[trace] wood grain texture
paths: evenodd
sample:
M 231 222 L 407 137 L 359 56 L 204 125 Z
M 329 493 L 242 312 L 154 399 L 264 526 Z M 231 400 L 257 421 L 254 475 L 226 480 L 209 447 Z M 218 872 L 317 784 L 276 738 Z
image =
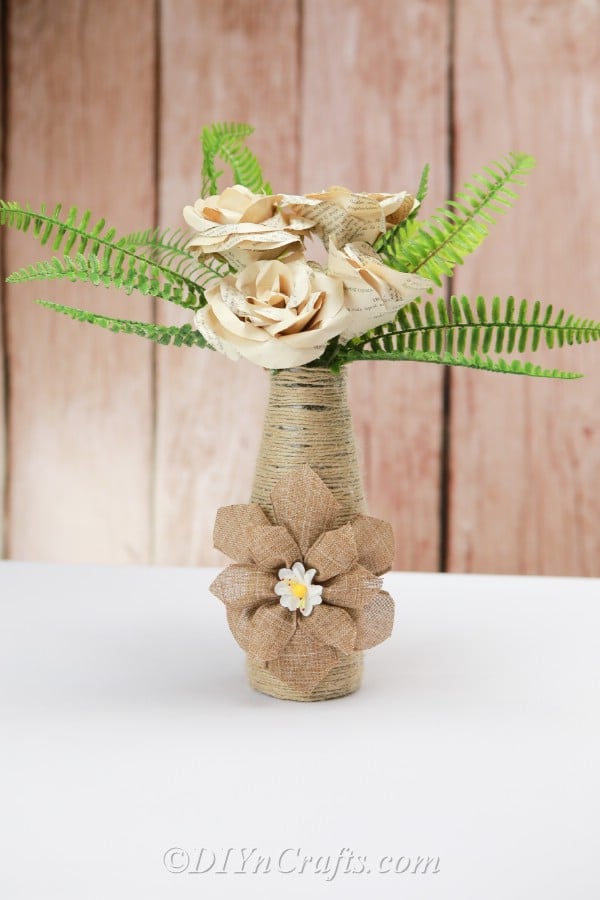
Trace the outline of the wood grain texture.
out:
M 293 0 L 213 0 L 210 4 L 191 0 L 164 0 L 161 26 L 162 52 L 160 203 L 162 225 L 182 226 L 181 209 L 199 196 L 201 151 L 198 138 L 201 128 L 212 121 L 247 121 L 257 128 L 251 142 L 271 183 L 296 191 L 298 98 L 298 4 Z M 268 375 L 245 361 L 235 364 L 207 350 L 158 348 L 155 522 L 155 560 L 179 564 L 221 563 L 225 557 L 211 549 L 214 518 L 218 506 L 249 500 L 268 388 Z M 169 311 L 163 303 L 159 311 L 160 321 L 181 321 L 180 310 Z
M 4 258 L 3 237 L 0 233 L 0 559 L 5 558 L 6 531 L 8 522 L 5 514 L 7 478 L 8 474 L 7 443 L 7 430 L 6 385 L 8 363 L 6 353 L 4 326 L 5 311 L 4 300 Z M 4 160 L 5 130 L 5 19 L 6 13 L 5 4 L 0 3 L 0 195 L 4 197 Z
M 425 216 L 447 196 L 452 135 L 458 185 L 491 159 L 511 149 L 531 151 L 540 161 L 518 203 L 454 278 L 457 293 L 528 297 L 600 318 L 596 289 L 600 265 L 594 242 L 598 231 L 600 74 L 597 47 L 600 6 L 587 0 L 376 0 L 62 0 L 15 0 L 2 6 L 7 16 L 6 152 L 3 196 L 25 202 L 74 202 L 108 218 L 122 232 L 152 225 L 157 209 L 163 226 L 182 226 L 181 208 L 198 196 L 200 184 L 200 128 L 213 120 L 244 120 L 257 126 L 251 143 L 276 189 L 313 191 L 337 182 L 358 190 L 415 189 L 423 162 L 433 165 Z M 155 347 L 139 338 L 113 335 L 57 317 L 31 303 L 40 296 L 133 318 L 152 318 L 150 302 L 98 289 L 39 283 L 4 290 L 8 387 L 0 364 L 0 474 L 7 437 L 9 468 L 5 553 L 20 559 L 206 564 L 224 561 L 210 547 L 215 508 L 249 498 L 269 379 L 255 367 L 192 348 Z M 454 571 L 600 575 L 600 358 L 597 345 L 535 355 L 538 362 L 586 372 L 581 382 L 561 383 L 453 370 L 450 417 L 448 567 Z M 443 415 L 442 369 L 420 364 L 361 364 L 350 368 L 350 393 L 368 501 L 372 513 L 393 522 L 398 540 L 397 568 L 437 570 L 442 527 L 441 458 Z M 49 254 L 26 235 L 3 233 L 6 272 Z M 454 121 L 447 114 L 451 5 L 454 9 Z M 159 302 L 156 315 L 161 322 L 186 321 L 184 311 Z
M 319 190 L 331 184 L 342 184 L 356 190 L 391 191 L 416 188 L 424 162 L 432 165 L 430 194 L 425 205 L 425 214 L 445 198 L 447 189 L 447 149 L 448 145 L 446 56 L 449 22 L 448 4 L 443 0 L 418 0 L 405 5 L 389 0 L 374 3 L 357 0 L 306 0 L 304 7 L 302 145 L 301 190 Z M 440 532 L 439 483 L 442 415 L 441 368 L 409 363 L 360 363 L 350 367 L 351 401 L 369 507 L 373 514 L 392 522 L 397 537 L 396 567 L 403 569 L 437 570 Z
M 31 300 L 39 296 L 137 318 L 148 314 L 148 303 L 97 289 L 45 283 L 8 289 L 7 337 L 10 356 L 10 491 L 9 550 L 13 557 L 43 560 L 146 562 L 149 550 L 151 430 L 151 345 L 132 337 L 118 337 L 65 319 L 36 307 Z M 88 0 L 21 0 L 9 4 L 8 36 L 10 81 L 7 100 L 9 122 L 5 183 L 7 197 L 38 206 L 41 201 L 90 207 L 99 218 L 103 213 L 121 233 L 153 221 L 154 3 L 150 0 Z M 6 266 L 10 270 L 48 255 L 27 234 L 6 234 Z
M 456 278 L 456 290 L 472 295 L 497 293 L 542 300 L 599 319 L 597 287 L 600 276 L 600 258 L 597 251 L 600 174 L 596 154 L 600 139 L 600 74 L 598 50 L 600 7 L 585 0 L 457 0 L 456 73 L 457 156 L 459 182 L 503 151 L 514 149 L 533 153 L 539 160 L 519 203 Z M 586 379 L 570 384 L 456 371 L 452 376 L 450 568 L 456 571 L 600 575 L 600 357 L 595 346 L 536 354 L 541 363 L 585 372 Z

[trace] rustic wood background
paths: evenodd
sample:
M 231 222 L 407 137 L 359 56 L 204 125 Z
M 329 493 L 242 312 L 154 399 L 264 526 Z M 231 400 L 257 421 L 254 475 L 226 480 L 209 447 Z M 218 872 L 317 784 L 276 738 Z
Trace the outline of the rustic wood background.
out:
M 180 209 L 199 193 L 199 128 L 212 120 L 245 120 L 256 125 L 253 143 L 274 186 L 304 192 L 339 182 L 360 191 L 414 188 L 425 160 L 433 166 L 427 213 L 482 165 L 512 149 L 531 151 L 540 162 L 518 204 L 453 280 L 454 292 L 538 298 L 600 319 L 598 229 L 600 116 L 599 7 L 597 0 L 85 0 L 13 0 L 3 5 L 2 195 L 8 199 L 89 207 L 123 232 L 153 224 L 180 225 Z M 158 348 L 136 337 L 110 335 L 40 310 L 31 299 L 45 296 L 134 318 L 155 314 L 158 321 L 181 321 L 180 312 L 110 291 L 41 283 L 30 287 L 4 287 L 0 379 L 0 499 L 4 513 L 3 554 L 18 559 L 188 564 L 222 561 L 209 547 L 215 508 L 248 497 L 268 387 L 263 372 L 195 349 Z M 371 511 L 395 524 L 400 569 L 600 576 L 600 354 L 598 346 L 541 354 L 540 362 L 582 370 L 588 377 L 575 383 L 541 381 L 411 364 L 356 364 L 351 371 L 351 397 Z M 3 233 L 2 268 L 5 274 L 43 254 L 27 235 Z

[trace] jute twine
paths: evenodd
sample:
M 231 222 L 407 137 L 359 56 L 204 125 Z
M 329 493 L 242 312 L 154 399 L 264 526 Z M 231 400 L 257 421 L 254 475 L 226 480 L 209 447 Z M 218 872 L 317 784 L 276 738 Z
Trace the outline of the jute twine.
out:
M 345 369 L 338 375 L 325 369 L 300 367 L 277 372 L 271 376 L 271 385 L 262 438 L 256 469 L 251 501 L 259 504 L 270 520 L 275 521 L 270 496 L 275 483 L 293 469 L 308 463 L 335 496 L 341 508 L 335 524 L 341 526 L 358 513 L 364 513 L 366 509 L 347 396 L 347 379 Z M 250 684 L 257 690 L 277 698 L 307 701 L 333 699 L 355 691 L 359 687 L 363 665 L 363 653 L 359 651 L 341 657 L 328 674 L 310 693 L 304 694 L 292 688 L 252 661 L 247 662 Z
M 256 690 L 279 699 L 302 701 L 316 701 L 332 699 L 344 696 L 357 690 L 360 685 L 363 668 L 363 652 L 354 652 L 340 658 L 336 665 L 330 671 L 324 680 L 317 685 L 310 694 L 298 691 L 276 678 L 266 669 L 248 658 L 247 663 L 248 678 L 252 687 Z

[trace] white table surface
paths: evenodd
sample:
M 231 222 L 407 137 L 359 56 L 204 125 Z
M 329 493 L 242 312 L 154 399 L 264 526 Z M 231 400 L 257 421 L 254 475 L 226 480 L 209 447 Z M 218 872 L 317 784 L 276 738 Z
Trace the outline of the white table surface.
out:
M 364 685 L 356 695 L 327 703 L 301 704 L 272 700 L 247 688 L 242 654 L 228 632 L 222 605 L 206 591 L 212 570 L 66 566 L 0 563 L 1 768 L 0 896 L 5 900 L 129 900 L 161 898 L 451 898 L 455 900 L 592 900 L 600 895 L 598 857 L 600 781 L 600 580 L 392 574 L 385 581 L 398 602 L 393 639 L 368 653 Z M 344 860 L 336 875 L 320 873 L 325 857 L 339 858 Z M 254 873 L 258 856 L 271 857 L 271 871 Z M 432 857 L 426 874 L 412 872 L 419 858 Z M 250 851 L 243 875 L 242 850 Z M 344 871 L 350 851 L 352 874 Z M 313 857 L 300 873 L 302 857 Z

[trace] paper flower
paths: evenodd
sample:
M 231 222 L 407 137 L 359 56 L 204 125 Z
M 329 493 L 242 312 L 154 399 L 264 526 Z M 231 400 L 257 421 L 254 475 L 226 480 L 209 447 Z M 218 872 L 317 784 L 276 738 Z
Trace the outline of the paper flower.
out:
M 349 314 L 345 308 L 342 282 L 303 261 L 285 263 L 278 260 L 266 260 L 251 264 L 239 272 L 221 279 L 206 291 L 206 304 L 195 316 L 196 327 L 214 349 L 235 360 L 243 357 L 266 368 L 281 369 L 304 365 L 322 355 L 328 340 L 339 335 L 346 326 Z
M 341 337 L 343 342 L 394 319 L 399 309 L 434 286 L 433 282 L 416 274 L 400 272 L 386 265 L 370 245 L 364 242 L 353 242 L 338 250 L 333 240 L 330 241 L 327 272 L 343 281 L 345 291 L 344 302 L 350 314 L 347 325 Z
M 343 655 L 375 646 L 387 638 L 392 630 L 394 610 L 393 600 L 382 588 L 381 575 L 391 567 L 394 551 L 393 533 L 390 524 L 365 515 L 358 515 L 340 527 L 335 527 L 340 508 L 333 494 L 309 466 L 303 466 L 282 477 L 274 487 L 271 496 L 275 520 L 273 525 L 257 504 L 226 506 L 218 511 L 214 533 L 214 545 L 236 561 L 217 576 L 210 589 L 226 606 L 228 623 L 236 640 L 252 659 L 285 683 L 302 692 L 309 692 L 321 681 Z M 281 603 L 280 570 L 290 570 L 298 586 L 321 587 L 321 602 L 307 615 L 297 608 L 291 609 Z M 315 569 L 308 586 L 308 570 Z
M 376 193 L 353 193 L 345 187 L 333 186 L 327 190 L 302 196 L 286 195 L 281 196 L 282 208 L 289 210 L 303 219 L 314 222 L 314 230 L 327 246 L 332 238 L 338 246 L 355 241 L 373 242 L 390 227 L 405 220 L 418 205 L 418 201 L 406 191 L 394 194 Z
M 275 592 L 280 598 L 281 605 L 291 611 L 297 610 L 304 616 L 310 615 L 314 607 L 322 602 L 322 586 L 311 584 L 316 573 L 315 569 L 306 570 L 302 562 L 295 562 L 291 568 L 281 568 L 278 574 L 279 580 L 275 586 Z
M 303 249 L 300 236 L 314 227 L 313 222 L 290 215 L 284 215 L 277 210 L 281 195 L 270 196 L 258 195 L 240 185 L 235 185 L 220 194 L 197 200 L 194 206 L 186 206 L 183 211 L 186 222 L 196 233 L 186 248 L 199 257 L 216 255 L 228 261 L 233 268 L 239 269 L 256 259 L 269 259 L 281 256 L 283 252 L 293 253 Z

